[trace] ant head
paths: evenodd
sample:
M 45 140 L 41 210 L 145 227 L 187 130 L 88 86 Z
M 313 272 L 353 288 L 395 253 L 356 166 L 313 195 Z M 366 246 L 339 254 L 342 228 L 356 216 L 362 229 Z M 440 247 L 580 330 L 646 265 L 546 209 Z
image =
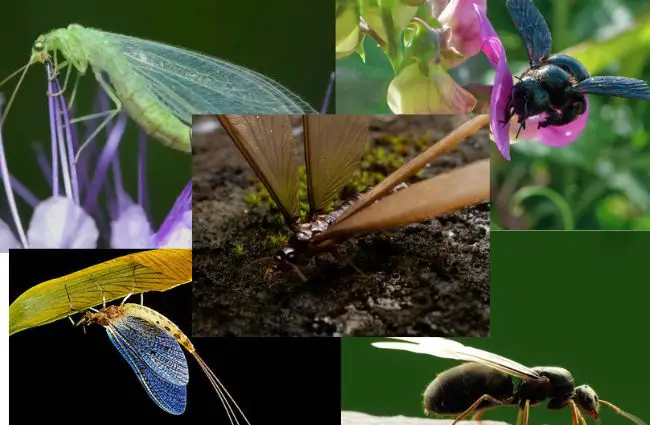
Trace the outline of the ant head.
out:
M 599 407 L 600 405 L 598 397 L 596 393 L 590 386 L 586 385 L 582 385 L 575 388 L 575 392 L 573 398 L 578 407 L 581 411 L 583 413 L 594 418 L 597 422 L 599 419 Z

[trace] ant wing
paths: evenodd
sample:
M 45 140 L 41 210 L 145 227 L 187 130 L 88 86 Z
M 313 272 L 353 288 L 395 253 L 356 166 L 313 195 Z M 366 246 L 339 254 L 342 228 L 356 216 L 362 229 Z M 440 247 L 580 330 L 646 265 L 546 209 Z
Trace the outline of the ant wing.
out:
M 533 4 L 531 0 L 507 0 L 506 6 L 517 29 L 527 49 L 529 60 L 531 65 L 538 63 L 542 60 L 549 57 L 551 53 L 552 41 L 551 33 L 545 20 L 539 11 Z
M 318 240 L 323 239 L 329 239 L 342 240 L 359 233 L 396 227 L 421 221 L 479 203 L 489 199 L 490 193 L 490 169 L 489 160 L 485 159 L 474 163 L 428 179 L 414 184 L 402 190 L 397 191 L 369 205 L 355 214 L 337 223 L 318 236 Z
M 532 379 L 536 380 L 542 378 L 539 374 L 533 370 L 516 362 L 501 356 L 482 350 L 466 346 L 456 341 L 443 338 L 433 337 L 393 337 L 391 338 L 409 342 L 382 342 L 372 343 L 373 346 L 380 348 L 401 350 L 430 355 L 438 357 L 478 363 L 491 367 L 510 375 L 518 377 L 522 379 Z
M 303 119 L 304 123 L 305 155 L 310 208 L 312 215 L 326 206 L 328 202 L 337 196 L 344 185 L 348 183 L 368 145 L 369 137 L 369 121 L 366 116 L 350 115 L 305 115 Z
M 218 118 L 223 127 L 247 161 L 254 170 L 282 212 L 286 223 L 290 226 L 294 223 L 299 211 L 299 177 L 296 148 L 289 116 L 285 115 L 219 115 Z
M 646 82 L 641 80 L 626 77 L 606 76 L 596 76 L 584 80 L 572 86 L 572 90 L 585 94 L 596 94 L 614 96 L 637 99 L 650 100 L 650 88 Z

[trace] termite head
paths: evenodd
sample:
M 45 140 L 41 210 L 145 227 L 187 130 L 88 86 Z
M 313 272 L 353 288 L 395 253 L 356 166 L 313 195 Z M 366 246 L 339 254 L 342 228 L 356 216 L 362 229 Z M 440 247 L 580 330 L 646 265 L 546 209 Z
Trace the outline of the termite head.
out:
M 296 249 L 290 246 L 286 246 L 277 250 L 275 255 L 273 259 L 273 263 L 269 269 L 273 271 L 284 270 L 291 268 L 291 264 L 295 263 L 297 259 L 297 254 Z

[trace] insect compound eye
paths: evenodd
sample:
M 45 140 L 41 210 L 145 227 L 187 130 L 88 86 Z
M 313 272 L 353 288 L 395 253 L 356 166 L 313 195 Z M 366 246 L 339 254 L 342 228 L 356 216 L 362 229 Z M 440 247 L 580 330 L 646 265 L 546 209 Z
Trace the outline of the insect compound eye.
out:
M 42 42 L 40 41 L 34 42 L 33 49 L 38 52 L 42 52 L 44 50 L 44 46 Z

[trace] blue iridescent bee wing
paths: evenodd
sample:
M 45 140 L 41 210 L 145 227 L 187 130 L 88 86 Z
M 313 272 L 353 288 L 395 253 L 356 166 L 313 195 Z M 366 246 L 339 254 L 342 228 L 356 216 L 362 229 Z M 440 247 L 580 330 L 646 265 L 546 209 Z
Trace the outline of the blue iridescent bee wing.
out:
M 170 414 L 179 415 L 185 412 L 187 396 L 185 384 L 179 385 L 168 379 L 169 371 L 163 372 L 158 366 L 159 362 L 151 362 L 152 351 L 147 351 L 147 342 L 140 341 L 151 341 L 151 335 L 144 337 L 139 337 L 136 333 L 122 332 L 124 327 L 121 320 L 115 322 L 106 328 L 109 338 L 114 345 L 133 370 L 148 394 L 159 407 Z M 187 373 L 187 365 L 184 355 L 180 352 L 182 360 L 180 368 L 184 367 Z M 136 337 L 136 339 L 128 340 L 123 336 L 127 334 L 129 338 Z M 142 356 L 142 352 L 149 352 L 147 357 Z M 128 317 L 129 321 L 136 318 Z M 164 334 L 162 330 L 157 331 Z
M 552 45 L 552 36 L 547 24 L 543 16 L 530 0 L 506 0 L 506 6 L 517 29 L 527 49 L 529 60 L 531 65 L 535 64 L 550 56 Z
M 595 76 L 582 81 L 571 87 L 572 90 L 585 94 L 596 94 L 614 96 L 637 99 L 650 100 L 650 88 L 646 81 L 626 77 L 606 76 Z
M 177 385 L 186 385 L 189 380 L 189 375 L 187 362 L 181 347 L 177 341 L 153 323 L 138 317 L 125 316 L 111 323 L 115 333 L 153 370 L 161 377 Z

